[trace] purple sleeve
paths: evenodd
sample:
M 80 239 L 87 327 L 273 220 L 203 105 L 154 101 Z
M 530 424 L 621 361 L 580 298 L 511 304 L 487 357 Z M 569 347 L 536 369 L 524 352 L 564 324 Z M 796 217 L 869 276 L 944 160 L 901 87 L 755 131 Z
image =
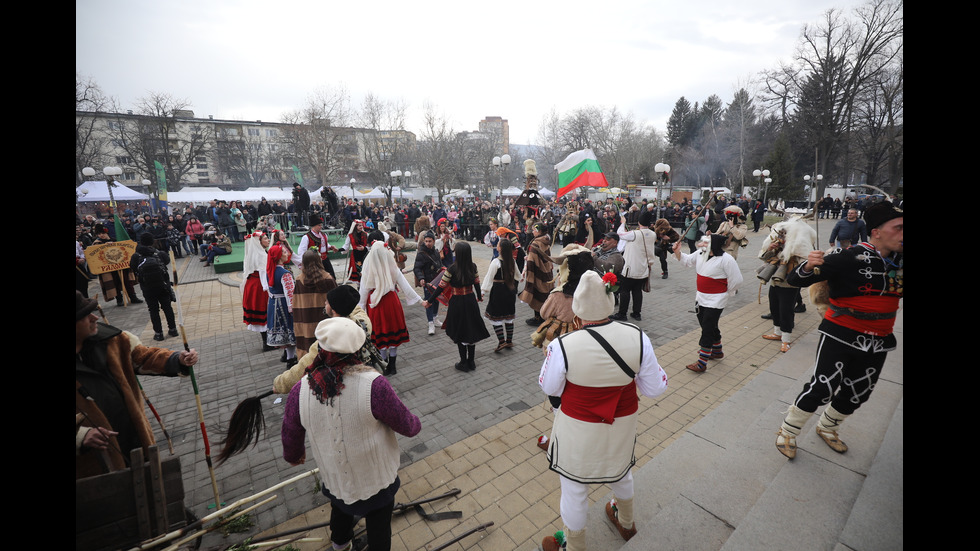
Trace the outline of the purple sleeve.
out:
M 288 395 L 281 430 L 281 439 L 283 447 L 283 459 L 291 464 L 299 461 L 305 454 L 305 429 L 301 423 L 299 408 L 299 399 L 302 383 L 301 381 L 295 384 Z
M 371 408 L 373 416 L 396 432 L 405 436 L 414 436 L 420 432 L 421 426 L 419 418 L 410 412 L 400 400 L 386 378 L 379 376 L 372 382 L 371 399 Z

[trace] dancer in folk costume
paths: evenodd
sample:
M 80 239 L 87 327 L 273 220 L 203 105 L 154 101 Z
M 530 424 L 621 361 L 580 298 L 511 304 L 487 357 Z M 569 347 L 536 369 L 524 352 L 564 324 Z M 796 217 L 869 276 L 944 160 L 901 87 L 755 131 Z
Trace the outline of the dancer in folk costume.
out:
M 505 348 L 511 348 L 513 344 L 514 323 L 516 308 L 517 285 L 520 280 L 520 273 L 514 260 L 515 253 L 513 244 L 509 240 L 499 239 L 497 247 L 498 255 L 492 260 L 482 284 L 483 293 L 488 295 L 487 306 L 485 310 L 485 316 L 490 322 L 498 339 L 498 344 L 494 351 L 498 352 Z
M 337 250 L 335 247 L 329 244 L 327 234 L 322 231 L 323 227 L 323 219 L 317 214 L 309 214 L 310 230 L 302 237 L 296 252 L 296 257 L 302 261 L 305 253 L 308 249 L 313 249 L 317 250 L 320 256 L 322 265 L 334 280 L 336 280 L 336 275 L 330 262 L 328 257 L 330 250 Z
M 317 329 L 318 348 L 315 358 L 304 377 L 290 391 L 286 402 L 281 431 L 283 458 L 292 465 L 304 464 L 306 459 L 305 439 L 309 437 L 311 450 L 320 471 L 321 491 L 330 501 L 331 550 L 351 550 L 357 518 L 365 518 L 368 545 L 371 550 L 386 551 L 391 548 L 391 517 L 400 482 L 398 475 L 400 454 L 396 433 L 410 437 L 420 433 L 420 420 L 406 408 L 386 379 L 373 369 L 361 362 L 358 353 L 366 337 L 357 323 L 345 318 L 331 318 L 321 322 Z
M 349 281 L 360 281 L 362 272 L 362 268 L 364 261 L 368 254 L 369 248 L 368 234 L 365 230 L 363 220 L 358 219 L 353 221 L 341 251 L 351 250 L 348 265 Z
M 842 422 L 868 400 L 880 376 L 887 354 L 896 348 L 897 341 L 893 333 L 895 320 L 904 292 L 904 211 L 887 200 L 867 208 L 864 218 L 870 233 L 868 241 L 828 253 L 819 250 L 811 251 L 806 261 L 787 277 L 789 284 L 802 286 L 825 285 L 829 304 L 819 328 L 820 337 L 813 374 L 789 410 L 777 434 L 776 448 L 789 459 L 796 457 L 796 439 L 807 421 L 823 403 L 827 406 L 817 421 L 816 434 L 835 451 L 842 454 L 849 448 L 840 438 L 838 432 Z
M 372 340 L 388 364 L 387 374 L 391 375 L 396 374 L 397 347 L 410 340 L 403 309 L 398 294 L 399 288 L 405 295 L 410 306 L 422 300 L 398 268 L 393 253 L 386 246 L 384 240 L 377 240 L 370 246 L 370 250 L 363 263 L 359 289 L 359 305 L 366 310 L 372 323 Z
M 477 302 L 482 300 L 482 289 L 476 266 L 472 261 L 472 253 L 469 244 L 465 242 L 457 242 L 455 250 L 456 262 L 446 270 L 441 281 L 436 289 L 428 293 L 422 306 L 428 307 L 431 301 L 447 287 L 452 289 L 452 296 L 447 307 L 446 322 L 446 333 L 457 345 L 460 356 L 460 362 L 455 364 L 456 369 L 463 371 L 473 371 L 475 367 L 475 343 L 490 336 L 482 320 Z
M 326 299 L 328 292 L 337 286 L 335 279 L 325 270 L 319 252 L 315 249 L 308 249 L 302 257 L 302 272 L 296 279 L 294 294 L 293 307 L 294 329 L 299 357 L 306 354 L 316 339 L 314 333 L 318 323 L 327 317 L 325 310 Z
M 292 316 L 295 282 L 291 272 L 283 266 L 291 261 L 291 253 L 283 247 L 281 242 L 269 247 L 266 272 L 269 283 L 269 298 L 267 312 L 267 322 L 268 328 L 267 345 L 284 348 L 287 368 L 297 363 L 296 350 L 296 343 Z
M 763 339 L 781 342 L 781 352 L 785 353 L 790 349 L 795 321 L 795 308 L 800 292 L 799 287 L 790 284 L 786 281 L 788 274 L 805 261 L 810 252 L 817 248 L 817 232 L 799 217 L 772 225 L 770 235 L 766 238 L 758 257 L 766 263 L 759 273 L 759 278 L 766 282 L 766 274 L 772 274 L 767 278 L 770 285 L 768 295 L 771 317 L 774 327 L 771 333 L 763 335 Z
M 724 357 L 721 341 L 721 334 L 718 326 L 721 314 L 730 296 L 736 292 L 743 280 L 741 272 L 734 258 L 723 250 L 726 236 L 709 234 L 707 243 L 703 240 L 697 244 L 701 251 L 691 254 L 685 254 L 680 251 L 681 246 L 679 242 L 674 245 L 674 255 L 684 266 L 696 268 L 697 276 L 696 311 L 701 330 L 699 358 L 695 363 L 685 366 L 690 370 L 702 373 L 706 371 L 708 359 L 720 359 Z
M 724 209 L 725 218 L 720 224 L 716 233 L 726 236 L 727 241 L 724 250 L 736 259 L 740 248 L 747 246 L 748 242 L 746 235 L 748 231 L 748 227 L 745 223 L 745 216 L 741 208 L 735 205 L 730 205 Z
M 540 348 L 546 348 L 552 340 L 563 334 L 574 330 L 574 313 L 572 309 L 573 296 L 583 274 L 587 271 L 594 269 L 595 263 L 590 250 L 578 244 L 565 246 L 558 257 L 552 257 L 552 261 L 559 265 L 558 274 L 553 283 L 554 288 L 541 308 L 541 315 L 545 320 L 531 336 L 532 344 Z
M 276 349 L 267 343 L 267 317 L 269 301 L 268 292 L 269 286 L 266 268 L 268 259 L 267 250 L 270 244 L 269 236 L 259 230 L 250 234 L 245 235 L 245 256 L 243 264 L 243 273 L 245 277 L 240 287 L 242 295 L 243 320 L 248 330 L 260 333 L 263 345 L 263 352 Z
M 551 291 L 554 287 L 552 274 L 553 266 L 550 253 L 551 245 L 550 237 L 546 233 L 543 225 L 539 223 L 534 225 L 532 229 L 533 240 L 528 247 L 528 254 L 523 276 L 525 283 L 524 289 L 520 295 L 520 299 L 529 305 L 534 312 L 534 317 L 526 320 L 527 324 L 537 327 L 545 321 L 540 314 L 540 310 Z
M 539 386 L 550 397 L 560 397 L 547 452 L 551 470 L 559 474 L 561 487 L 560 512 L 564 528 L 560 540 L 549 535 L 541 542 L 544 551 L 581 551 L 585 549 L 589 486 L 595 484 L 609 484 L 616 499 L 606 504 L 606 515 L 623 539 L 628 540 L 638 532 L 634 524 L 634 492 L 632 470 L 634 464 L 638 411 L 638 393 L 650 398 L 660 395 L 667 389 L 667 376 L 659 364 L 649 337 L 635 325 L 609 320 L 615 306 L 611 286 L 594 271 L 585 271 L 575 291 L 572 306 L 579 330 L 561 336 L 551 342 L 538 379 Z

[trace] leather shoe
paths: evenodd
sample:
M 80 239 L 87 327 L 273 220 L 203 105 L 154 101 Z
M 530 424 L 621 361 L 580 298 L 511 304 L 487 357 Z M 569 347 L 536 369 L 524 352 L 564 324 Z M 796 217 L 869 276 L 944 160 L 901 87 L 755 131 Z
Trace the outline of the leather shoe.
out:
M 634 526 L 627 530 L 620 524 L 613 500 L 606 503 L 605 509 L 606 514 L 609 519 L 617 529 L 622 538 L 626 541 L 629 541 L 637 532 L 634 521 Z
M 641 314 L 637 313 L 631 313 L 630 316 L 633 319 L 638 320 L 638 321 L 642 319 Z
M 168 332 L 169 336 L 173 337 L 177 337 L 181 335 L 180 334 L 179 331 L 175 328 L 171 328 Z
M 668 279 L 668 273 L 666 272 L 665 271 L 662 275 L 662 279 Z
M 839 453 L 845 453 L 848 449 L 847 445 L 839 438 L 837 432 L 823 429 L 819 425 L 815 428 L 817 434 L 830 448 Z
M 777 432 L 777 439 L 775 443 L 777 450 L 789 459 L 795 459 L 797 450 L 796 437 L 780 428 Z
M 701 367 L 700 363 L 695 362 L 697 363 L 690 364 L 685 367 L 688 369 L 699 373 L 703 373 L 706 371 L 706 367 Z
M 609 316 L 610 320 L 620 321 L 624 321 L 627 319 L 626 315 L 620 313 L 616 313 Z
M 762 336 L 763 339 L 776 341 L 781 340 L 781 336 L 773 334 L 766 334 Z
M 806 308 L 804 304 L 799 304 L 794 308 L 794 312 L 797 313 L 802 313 L 806 312 Z
M 156 341 L 163 341 L 165 338 L 162 332 L 158 332 L 154 334 L 153 339 Z
M 783 353 L 789 351 L 790 347 L 790 343 L 784 342 L 781 345 L 780 352 Z

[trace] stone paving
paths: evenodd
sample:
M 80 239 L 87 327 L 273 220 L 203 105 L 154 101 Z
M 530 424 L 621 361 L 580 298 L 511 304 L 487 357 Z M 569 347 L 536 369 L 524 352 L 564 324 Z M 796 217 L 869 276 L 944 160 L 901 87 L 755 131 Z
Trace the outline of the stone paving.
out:
M 538 435 L 550 432 L 552 416 L 535 381 L 544 355 L 528 341 L 531 328 L 522 322 L 533 313 L 519 302 L 514 349 L 494 353 L 495 337 L 477 344 L 477 371 L 463 374 L 452 367 L 458 356 L 455 345 L 440 331 L 428 337 L 424 312 L 420 305 L 404 306 L 412 341 L 399 348 L 399 373 L 390 379 L 402 400 L 422 420 L 422 431 L 413 438 L 399 437 L 402 452 L 401 489 L 397 501 L 403 502 L 461 488 L 461 496 L 433 504 L 428 510 L 462 510 L 463 519 L 427 522 L 412 512 L 393 520 L 394 549 L 418 549 L 435 540 L 436 545 L 483 522 L 495 522 L 487 532 L 468 536 L 464 548 L 492 550 L 535 549 L 542 536 L 558 526 L 558 478 L 549 471 L 543 453 L 534 445 Z M 758 338 L 772 327 L 758 316 L 769 310 L 765 299 L 760 306 L 756 256 L 765 234 L 749 233 L 750 243 L 738 260 L 746 282 L 720 319 L 726 358 L 711 363 L 708 372 L 699 376 L 683 367 L 696 359 L 698 327 L 693 311 L 695 274 L 669 258 L 670 278 L 654 279 L 652 292 L 644 295 L 643 320 L 637 323 L 650 337 L 670 380 L 669 391 L 657 399 L 642 399 L 636 453 L 639 468 L 778 357 L 779 344 Z M 178 287 L 188 339 L 202 356 L 196 371 L 213 458 L 232 413 L 240 401 L 271 389 L 272 380 L 284 367 L 277 352 L 262 353 L 259 335 L 246 331 L 241 321 L 240 273 L 217 276 L 193 257 L 177 261 L 182 284 Z M 166 424 L 182 462 L 187 505 L 200 517 L 213 511 L 214 499 L 190 381 L 143 377 L 143 385 Z M 215 469 L 221 501 L 226 505 L 312 469 L 315 462 L 293 468 L 282 460 L 279 433 L 284 403 L 272 397 L 263 400 L 266 428 L 258 445 Z M 327 500 L 313 492 L 313 480 L 309 478 L 278 491 L 278 499 L 254 513 L 255 533 L 275 527 L 280 530 L 329 520 Z M 104 306 L 109 322 L 139 335 L 148 344 L 154 344 L 144 305 L 122 307 Z M 797 317 L 798 336 L 816 326 L 819 317 L 812 310 Z M 490 258 L 490 249 L 473 241 L 475 259 L 483 277 Z M 206 548 L 232 543 L 214 534 L 204 539 Z M 168 338 L 163 345 L 179 349 L 181 340 Z M 328 543 L 301 545 L 302 549 L 325 549 Z M 605 495 L 606 486 L 597 486 L 593 497 Z M 153 421 L 161 445 L 165 447 L 161 431 Z M 334 271 L 344 273 L 337 260 Z

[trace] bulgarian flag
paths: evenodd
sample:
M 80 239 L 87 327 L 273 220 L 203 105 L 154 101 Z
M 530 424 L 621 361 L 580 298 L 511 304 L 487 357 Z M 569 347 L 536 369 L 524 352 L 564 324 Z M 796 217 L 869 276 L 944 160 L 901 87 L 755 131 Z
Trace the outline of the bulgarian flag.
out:
M 556 199 L 576 188 L 583 186 L 608 187 L 608 183 L 602 172 L 594 153 L 590 148 L 571 153 L 567 158 L 555 166 L 555 170 L 559 172 L 559 180 Z

